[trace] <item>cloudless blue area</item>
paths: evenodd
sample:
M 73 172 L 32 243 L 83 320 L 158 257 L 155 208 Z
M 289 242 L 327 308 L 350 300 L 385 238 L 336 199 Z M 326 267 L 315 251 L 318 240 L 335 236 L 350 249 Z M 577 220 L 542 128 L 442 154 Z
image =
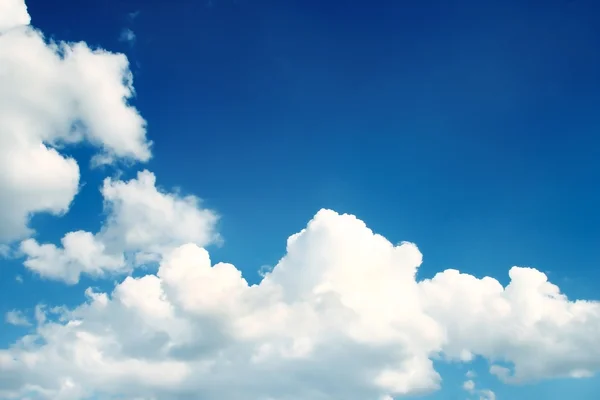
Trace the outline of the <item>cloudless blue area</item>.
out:
M 149 124 L 149 138 L 154 141 L 154 159 L 147 165 L 164 188 L 181 187 L 184 192 L 197 195 L 223 216 L 219 228 L 225 240 L 223 247 L 210 249 L 214 259 L 235 263 L 249 280 L 256 283 L 258 267 L 274 264 L 284 254 L 286 237 L 300 230 L 321 207 L 352 213 L 392 241 L 415 241 L 424 255 L 423 278 L 450 267 L 480 276 L 492 275 L 506 285 L 511 265 L 532 266 L 546 272 L 572 298 L 600 299 L 600 134 L 600 3 L 592 0 L 550 0 L 543 2 L 520 0 L 434 0 L 346 2 L 319 0 L 221 0 L 121 1 L 27 0 L 33 24 L 55 39 L 79 41 L 126 53 L 131 61 L 137 95 L 134 102 Z M 16 264 L 0 268 L 0 310 L 33 306 L 40 301 L 56 304 L 81 302 L 83 288 L 101 283 L 86 281 L 75 287 L 39 281 Z M 88 171 L 85 159 L 80 161 L 86 185 L 66 218 L 36 217 L 33 224 L 42 237 L 55 241 L 72 229 L 97 229 L 101 216 L 100 180 L 110 171 Z M 500 399 L 593 399 L 600 388 L 600 379 L 551 381 L 523 387 L 508 387 L 487 376 L 483 365 L 478 382 L 495 391 Z M 441 366 L 445 388 L 430 399 L 466 398 L 460 387 L 466 368 Z M 131 28 L 138 37 L 133 46 L 118 41 L 121 29 Z M 16 338 L 19 331 L 0 332 L 0 342 Z M 25 283 L 15 284 L 14 275 L 23 274 Z M 127 15 L 139 10 L 136 19 Z

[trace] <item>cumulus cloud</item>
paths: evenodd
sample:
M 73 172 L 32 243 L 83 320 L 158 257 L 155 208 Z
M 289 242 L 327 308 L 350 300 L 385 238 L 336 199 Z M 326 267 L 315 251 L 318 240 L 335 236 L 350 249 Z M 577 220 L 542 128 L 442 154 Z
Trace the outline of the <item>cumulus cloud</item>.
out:
M 83 231 L 70 232 L 62 238 L 60 247 L 53 244 L 39 244 L 34 238 L 22 241 L 21 250 L 27 257 L 24 265 L 43 277 L 77 283 L 82 273 L 94 276 L 126 272 L 132 268 L 143 263 L 159 261 L 162 255 L 183 244 L 189 243 L 204 246 L 219 239 L 214 230 L 218 217 L 213 211 L 201 208 L 199 199 L 193 196 L 181 196 L 175 193 L 168 193 L 157 188 L 155 175 L 148 171 L 141 171 L 137 177 L 126 182 L 109 178 L 105 179 L 101 192 L 103 196 L 106 215 L 106 220 L 101 230 L 95 234 Z
M 21 0 L 4 0 L 0 2 L 0 33 L 4 32 L 19 26 L 29 25 L 30 19 L 25 2 Z
M 123 254 L 107 254 L 104 244 L 96 239 L 94 235 L 89 232 L 81 231 L 67 233 L 61 240 L 62 247 L 58 247 L 53 244 L 39 244 L 34 238 L 23 241 L 21 245 L 21 250 L 27 257 L 24 265 L 31 270 L 46 278 L 61 280 L 74 284 L 78 282 L 81 274 L 85 273 L 93 276 L 100 276 L 109 271 L 116 272 L 126 271 L 126 264 Z
M 429 314 L 445 327 L 446 337 L 444 352 L 450 357 L 457 358 L 464 353 L 481 355 L 496 362 L 514 362 L 514 370 L 499 365 L 494 365 L 490 371 L 505 381 L 515 383 L 547 377 L 582 376 L 591 373 L 600 367 L 600 349 L 596 349 L 594 336 L 600 331 L 600 307 L 598 302 L 586 301 L 569 301 L 559 288 L 548 281 L 545 274 L 535 269 L 514 267 L 508 272 L 512 282 L 505 288 L 492 278 L 479 279 L 455 270 L 448 270 L 438 274 L 432 280 L 423 282 L 422 287 Z
M 78 190 L 80 174 L 78 162 L 60 152 L 65 146 L 86 142 L 101 149 L 93 163 L 110 163 L 118 159 L 145 161 L 151 157 L 150 143 L 146 138 L 145 121 L 128 101 L 134 94 L 127 57 L 100 49 L 91 49 L 84 42 L 74 43 L 48 41 L 41 32 L 29 25 L 30 18 L 23 0 L 0 0 L 0 114 L 0 243 L 20 239 L 32 233 L 27 224 L 31 214 L 43 212 L 59 215 L 66 212 Z
M 5 314 L 5 323 L 31 327 L 31 332 L 0 352 L 0 398 L 81 399 L 139 399 L 378 400 L 432 392 L 443 384 L 432 359 L 466 363 L 479 356 L 490 360 L 490 373 L 509 384 L 559 377 L 583 378 L 600 370 L 600 350 L 596 344 L 600 329 L 600 302 L 569 299 L 537 269 L 513 267 L 509 271 L 510 283 L 505 287 L 492 277 L 480 278 L 453 270 L 442 271 L 431 279 L 420 280 L 416 277 L 423 257 L 414 243 L 392 244 L 355 217 L 322 209 L 302 231 L 288 238 L 286 254 L 272 267 L 264 268 L 260 284 L 250 285 L 235 266 L 225 263 L 212 264 L 205 246 L 220 239 L 215 232 L 216 214 L 202 207 L 198 198 L 161 190 L 151 172 L 143 171 L 129 181 L 107 178 L 101 188 L 106 218 L 99 232 L 74 231 L 66 234 L 59 245 L 28 239 L 21 242 L 26 267 L 44 277 L 76 283 L 82 274 L 101 276 L 122 273 L 149 262 L 160 263 L 156 273 L 124 278 L 110 293 L 86 290 L 87 301 L 75 308 L 37 306 L 31 320 L 16 309 Z M 68 145 L 87 142 L 100 150 L 93 163 L 112 163 L 118 159 L 145 161 L 152 156 L 143 118 L 128 102 L 134 93 L 126 57 L 78 43 L 51 42 L 29 25 L 30 19 L 23 0 L 0 0 L 0 251 L 11 250 L 2 244 L 29 235 L 28 217 L 35 212 L 65 213 L 79 188 L 79 165 L 61 151 Z M 475 373 L 468 373 L 463 389 L 482 400 L 495 400 L 494 392 L 476 387 Z
M 513 267 L 510 272 L 511 283 L 504 287 L 492 277 L 478 278 L 451 270 L 438 273 L 433 279 L 417 280 L 417 272 L 423 256 L 415 245 L 407 242 L 396 245 L 369 230 L 363 222 L 354 217 L 322 209 L 303 230 L 287 239 L 287 253 L 258 285 L 249 285 L 235 266 L 224 263 L 212 265 L 207 251 L 195 244 L 185 244 L 172 250 L 163 258 L 157 273 L 137 278 L 128 277 L 110 293 L 87 291 L 88 301 L 72 310 L 63 310 L 57 318 L 40 319 L 36 331 L 0 353 L 0 388 L 13 394 L 35 393 L 42 398 L 80 399 L 92 398 L 229 399 L 321 399 L 376 400 L 429 392 L 440 387 L 442 381 L 431 360 L 438 357 L 465 362 L 476 354 L 507 367 L 506 382 L 519 382 L 563 376 L 585 376 L 600 370 L 600 352 L 595 345 L 600 331 L 600 303 L 569 300 L 537 270 Z M 492 391 L 478 390 L 473 381 L 464 387 L 481 399 L 495 399 Z

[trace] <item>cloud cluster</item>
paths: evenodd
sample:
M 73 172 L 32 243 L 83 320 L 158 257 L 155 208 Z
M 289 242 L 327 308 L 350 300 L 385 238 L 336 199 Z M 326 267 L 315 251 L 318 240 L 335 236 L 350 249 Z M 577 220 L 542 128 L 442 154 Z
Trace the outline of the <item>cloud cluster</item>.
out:
M 136 266 L 149 262 L 159 261 L 163 254 L 182 244 L 192 243 L 202 247 L 219 239 L 214 230 L 218 217 L 213 211 L 201 208 L 199 200 L 193 196 L 181 196 L 159 190 L 156 186 L 156 177 L 150 171 L 141 171 L 136 178 L 126 182 L 107 178 L 101 190 L 105 203 L 106 220 L 101 230 L 95 234 L 83 231 L 70 232 L 61 239 L 62 246 L 58 247 L 53 244 L 40 244 L 34 239 L 27 239 L 21 243 L 21 251 L 26 257 L 25 266 L 43 277 L 60 280 L 73 284 L 78 282 L 82 273 L 96 277 L 129 271 Z
M 42 33 L 29 25 L 30 18 L 23 0 L 0 0 L 0 103 L 0 243 L 23 238 L 32 232 L 27 225 L 31 213 L 46 212 L 58 215 L 65 213 L 78 190 L 80 174 L 78 162 L 60 152 L 63 147 L 79 143 L 88 143 L 100 149 L 93 163 L 110 163 L 118 159 L 145 161 L 151 157 L 150 143 L 146 138 L 145 121 L 128 101 L 134 94 L 127 58 L 121 54 L 115 54 L 99 49 L 91 49 L 84 43 L 57 42 L 46 40 Z
M 480 278 L 449 269 L 428 280 L 417 278 L 423 255 L 413 243 L 392 244 L 354 216 L 321 209 L 302 231 L 288 238 L 286 253 L 258 284 L 249 285 L 238 268 L 225 262 L 213 265 L 204 246 L 217 240 L 215 213 L 202 207 L 197 197 L 161 191 L 152 172 L 143 171 L 129 181 L 106 178 L 102 187 L 106 219 L 98 232 L 75 231 L 65 234 L 59 246 L 25 238 L 19 248 L 26 257 L 25 266 L 43 277 L 74 283 L 84 274 L 97 277 L 121 273 L 148 262 L 160 263 L 156 273 L 125 278 L 109 293 L 86 290 L 87 301 L 73 308 L 37 306 L 32 317 L 14 309 L 4 316 L 8 323 L 30 330 L 28 334 L 0 352 L 0 399 L 34 398 L 64 400 L 90 399 L 319 400 L 381 400 L 438 390 L 442 379 L 432 364 L 434 359 L 468 363 L 478 355 L 490 361 L 490 372 L 508 384 L 558 377 L 586 378 L 600 369 L 600 302 L 570 300 L 536 269 L 512 267 L 507 287 L 490 277 Z M 100 149 L 95 163 L 112 162 L 118 159 L 145 161 L 151 156 L 143 119 L 127 102 L 134 92 L 125 56 L 91 49 L 84 43 L 50 42 L 29 25 L 29 16 L 22 0 L 0 0 L 0 242 L 21 239 L 29 235 L 28 218 L 34 212 L 66 213 L 79 185 L 79 164 L 61 152 L 64 146 L 86 142 Z M 494 400 L 494 392 L 478 389 L 470 373 L 463 388 L 481 399 Z
M 22 394 L 25 389 L 55 399 L 80 399 L 96 394 L 109 398 L 214 399 L 378 399 L 434 391 L 442 380 L 433 367 L 432 357 L 466 362 L 476 354 L 502 364 L 490 369 L 509 383 L 565 376 L 578 377 L 590 375 L 600 368 L 600 353 L 595 346 L 600 328 L 600 303 L 569 300 L 537 270 L 515 267 L 510 270 L 511 282 L 506 288 L 489 276 L 481 279 L 449 269 L 428 280 L 417 280 L 417 272 L 423 256 L 411 242 L 395 245 L 368 229 L 364 223 L 353 216 L 322 209 L 301 232 L 288 238 L 287 253 L 258 285 L 248 285 L 237 268 L 227 263 L 211 264 L 207 251 L 191 243 L 172 250 L 162 261 L 158 272 L 138 278 L 127 277 L 111 294 L 88 291 L 88 302 L 70 311 L 61 311 L 58 320 L 50 318 L 12 348 L 0 352 L 0 374 L 8 391 Z M 481 398 L 493 398 L 491 392 L 476 391 Z

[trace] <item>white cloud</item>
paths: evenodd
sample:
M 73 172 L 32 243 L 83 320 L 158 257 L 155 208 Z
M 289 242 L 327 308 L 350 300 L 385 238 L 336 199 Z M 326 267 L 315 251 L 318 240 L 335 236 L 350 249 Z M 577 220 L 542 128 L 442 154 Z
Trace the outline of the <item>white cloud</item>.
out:
M 463 389 L 469 392 L 472 392 L 475 388 L 475 384 L 473 380 L 468 380 L 463 383 Z
M 354 217 L 323 210 L 299 233 L 288 239 L 286 254 L 260 284 L 249 286 L 234 265 L 220 263 L 212 266 L 207 252 L 193 243 L 180 246 L 168 254 L 155 275 L 126 279 L 110 294 L 87 291 L 88 301 L 75 309 L 61 313 L 60 322 L 41 319 L 36 333 L 0 353 L 0 389 L 20 394 L 34 390 L 43 398 L 79 399 L 101 394 L 107 398 L 214 399 L 388 399 L 394 396 L 427 392 L 438 388 L 441 380 L 430 359 L 438 355 L 459 359 L 468 353 L 514 364 L 510 383 L 595 372 L 600 368 L 600 352 L 595 346 L 600 325 L 600 303 L 568 300 L 539 271 L 515 267 L 510 270 L 511 283 L 505 288 L 493 278 L 480 279 L 448 269 L 430 280 L 416 281 L 416 273 L 423 257 L 415 245 L 408 243 L 395 246 Z M 494 399 L 492 391 L 478 390 L 472 383 L 473 394 L 487 400 Z
M 479 392 L 479 400 L 496 400 L 496 396 L 494 392 L 488 389 L 484 389 Z
M 218 235 L 213 230 L 218 218 L 213 211 L 201 208 L 200 200 L 194 196 L 181 196 L 175 193 L 168 193 L 157 188 L 155 175 L 148 171 L 141 171 L 136 178 L 126 182 L 106 179 L 102 191 L 109 214 L 107 218 L 107 222 L 99 236 L 103 242 L 107 243 L 113 248 L 119 248 L 123 251 L 144 252 L 150 254 L 161 254 L 185 243 L 192 243 L 203 246 L 218 239 Z
M 63 280 L 69 283 L 77 283 L 82 272 L 93 276 L 100 276 L 109 271 L 116 272 L 127 270 L 123 254 L 107 254 L 104 244 L 98 241 L 95 236 L 88 232 L 78 231 L 69 233 L 62 238 L 62 249 L 50 243 L 41 245 L 34 239 L 28 239 L 21 244 L 21 251 L 28 257 L 25 262 L 25 266 L 46 278 Z
M 415 245 L 406 242 L 395 246 L 354 217 L 322 209 L 302 232 L 288 238 L 286 254 L 274 267 L 264 271 L 261 283 L 250 287 L 236 267 L 222 262 L 212 266 L 208 253 L 202 247 L 219 239 L 213 230 L 218 216 L 202 207 L 197 198 L 159 190 L 154 175 L 145 170 L 129 181 L 106 179 L 102 188 L 107 219 L 98 233 L 79 231 L 67 233 L 58 246 L 29 239 L 20 243 L 27 267 L 45 277 L 75 283 L 82 274 L 97 276 L 120 273 L 149 261 L 160 261 L 158 272 L 137 278 L 127 277 L 108 294 L 86 290 L 88 301 L 75 308 L 37 306 L 34 313 L 35 331 L 0 352 L 0 398 L 34 398 L 68 400 L 96 398 L 183 399 L 372 400 L 424 393 L 438 389 L 442 381 L 431 360 L 434 356 L 465 363 L 479 355 L 493 362 L 490 372 L 506 383 L 521 383 L 540 379 L 591 376 L 600 369 L 600 349 L 596 346 L 600 323 L 600 302 L 571 301 L 538 270 L 514 267 L 509 271 L 510 283 L 506 288 L 493 278 L 478 278 L 452 270 L 441 272 L 432 279 L 419 281 L 415 278 L 423 257 Z M 79 165 L 61 152 L 63 146 L 86 141 L 101 149 L 94 163 L 110 163 L 118 159 L 146 161 L 151 155 L 143 118 L 127 102 L 134 94 L 126 56 L 91 49 L 84 43 L 49 42 L 31 26 L 25 3 L 17 0 L 0 0 L 0 242 L 14 241 L 32 233 L 27 224 L 31 213 L 47 212 L 59 215 L 67 211 L 79 187 Z M 493 391 L 478 388 L 470 372 L 462 388 L 482 400 L 495 400 Z M 20 312 L 13 309 L 4 316 L 7 323 L 25 326 L 33 324 Z
M 0 2 L 0 33 L 4 32 L 19 26 L 29 25 L 30 21 L 30 17 L 27 11 L 27 7 L 23 0 L 4 0 Z
M 5 320 L 8 324 L 16 326 L 30 326 L 31 324 L 22 312 L 18 310 L 11 310 L 5 314 Z
M 94 234 L 82 231 L 72 232 L 63 237 L 61 248 L 49 243 L 41 245 L 34 239 L 25 240 L 21 245 L 21 250 L 27 257 L 25 266 L 46 278 L 63 280 L 69 283 L 77 283 L 81 274 L 100 276 L 106 274 L 126 272 L 137 265 L 150 261 L 158 261 L 163 254 L 182 244 L 193 243 L 199 246 L 204 246 L 219 239 L 214 230 L 218 217 L 213 211 L 201 208 L 199 200 L 193 196 L 181 196 L 159 190 L 156 186 L 155 176 L 147 171 L 141 171 L 136 178 L 127 182 L 106 178 L 102 190 L 107 218 L 100 232 Z M 134 257 L 130 262 L 126 262 L 126 254 Z
M 468 371 L 466 376 L 470 380 L 465 381 L 462 386 L 464 390 L 468 392 L 469 394 L 478 396 L 478 400 L 495 400 L 496 398 L 495 393 L 488 389 L 476 389 L 476 383 L 470 378 L 473 378 L 477 375 L 472 371 Z
M 126 28 L 122 30 L 120 34 L 119 39 L 121 42 L 125 42 L 130 44 L 134 44 L 136 40 L 136 36 L 134 32 L 130 29 Z
M 600 369 L 600 349 L 595 346 L 594 332 L 600 331 L 600 307 L 598 302 L 584 301 L 569 301 L 559 288 L 548 281 L 546 275 L 534 269 L 513 267 L 509 273 L 512 282 L 504 289 L 494 278 L 478 279 L 455 270 L 444 271 L 431 280 L 422 283 L 426 309 L 433 318 L 445 327 L 447 334 L 443 349 L 448 356 L 458 358 L 460 353 L 464 351 L 484 356 L 491 360 L 512 362 L 516 367 L 511 371 L 496 366 L 490 371 L 505 381 L 518 382 L 547 377 L 577 376 Z
M 47 41 L 39 31 L 28 25 L 30 19 L 23 0 L 0 0 L 0 108 L 0 242 L 14 241 L 32 233 L 27 225 L 31 213 L 46 212 L 58 215 L 66 212 L 78 190 L 80 174 L 77 162 L 61 153 L 62 147 L 85 140 L 102 150 L 95 158 L 95 163 L 109 163 L 119 158 L 144 161 L 150 158 L 150 143 L 146 140 L 145 120 L 127 102 L 133 95 L 132 79 L 126 56 L 97 49 L 90 49 L 84 42 L 72 43 Z

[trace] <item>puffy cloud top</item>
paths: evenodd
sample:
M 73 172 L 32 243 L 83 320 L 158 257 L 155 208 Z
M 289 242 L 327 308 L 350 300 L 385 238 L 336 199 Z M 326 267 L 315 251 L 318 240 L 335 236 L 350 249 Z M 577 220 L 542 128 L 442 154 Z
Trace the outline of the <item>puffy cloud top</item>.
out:
M 94 159 L 94 163 L 109 163 L 119 159 L 146 161 L 151 157 L 150 143 L 146 138 L 145 121 L 127 101 L 135 94 L 126 56 L 97 49 L 91 49 L 84 43 L 48 42 L 40 32 L 29 25 L 30 18 L 23 0 L 0 0 L 0 119 L 0 242 L 7 242 L 24 237 L 32 232 L 27 226 L 31 213 L 46 212 L 59 215 L 66 212 L 78 190 L 80 173 L 77 161 L 60 153 L 63 146 L 86 141 L 102 150 Z
M 431 361 L 435 356 L 467 363 L 476 354 L 504 364 L 493 366 L 490 371 L 509 383 L 551 378 L 588 376 L 600 369 L 600 352 L 595 350 L 600 326 L 600 303 L 569 300 L 538 270 L 514 267 L 510 271 L 511 283 L 505 287 L 491 277 L 479 278 L 452 270 L 441 272 L 432 279 L 419 281 L 415 277 L 423 256 L 413 243 L 395 245 L 373 232 L 358 218 L 322 209 L 301 232 L 288 238 L 287 253 L 259 285 L 249 285 L 235 266 L 224 263 L 212 265 L 207 251 L 195 244 L 185 244 L 167 252 L 157 273 L 137 278 L 127 277 L 111 294 L 88 292 L 89 300 L 77 308 L 60 312 L 60 322 L 42 322 L 33 334 L 0 354 L 0 373 L 13 394 L 29 389 L 48 398 L 81 399 L 96 395 L 170 399 L 194 398 L 213 399 L 378 399 L 429 392 L 438 388 L 442 382 Z M 464 388 L 484 398 L 494 399 L 492 391 L 476 389 L 472 380 Z
M 22 242 L 21 249 L 26 256 L 25 266 L 44 277 L 64 281 L 72 284 L 78 282 L 81 274 L 96 276 L 126 272 L 139 265 L 149 262 L 159 261 L 164 254 L 183 244 L 189 243 L 204 246 L 220 239 L 214 230 L 218 217 L 213 211 L 201 208 L 199 199 L 193 196 L 181 196 L 159 190 L 156 186 L 155 175 L 147 171 L 141 171 L 136 178 L 126 182 L 107 178 L 104 182 L 102 191 L 107 218 L 100 232 L 94 234 L 83 231 L 70 232 L 62 238 L 61 248 L 53 244 L 40 244 L 34 239 L 28 239 Z M 128 263 L 127 256 L 131 258 Z
M 31 19 L 28 13 L 26 3 L 22 0 L 4 0 L 0 2 L 0 33 L 2 33 L 20 26 L 29 25 Z

